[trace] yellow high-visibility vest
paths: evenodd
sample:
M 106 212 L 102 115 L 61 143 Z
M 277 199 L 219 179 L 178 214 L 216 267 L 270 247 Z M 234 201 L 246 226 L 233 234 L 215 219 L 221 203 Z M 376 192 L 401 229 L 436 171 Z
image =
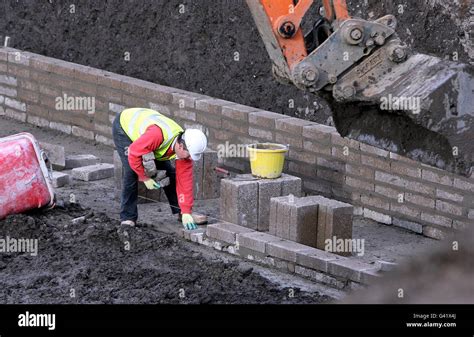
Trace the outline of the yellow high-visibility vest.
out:
M 125 132 L 132 141 L 132 142 L 138 139 L 146 130 L 151 125 L 157 125 L 162 130 L 163 136 L 163 141 L 159 148 L 154 151 L 155 159 L 163 161 L 172 159 L 176 157 L 175 155 L 164 157 L 169 148 L 173 143 L 174 140 L 183 130 L 176 122 L 154 110 L 145 108 L 132 108 L 123 110 L 120 116 L 120 124 Z

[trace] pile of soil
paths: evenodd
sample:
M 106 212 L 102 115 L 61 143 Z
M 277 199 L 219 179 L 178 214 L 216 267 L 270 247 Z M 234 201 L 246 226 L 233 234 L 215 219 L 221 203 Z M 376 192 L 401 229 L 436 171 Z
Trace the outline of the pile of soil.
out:
M 150 227 L 121 228 L 120 223 L 100 213 L 95 213 L 78 205 L 67 203 L 52 210 L 10 216 L 0 222 L 0 238 L 38 239 L 38 255 L 33 257 L 30 253 L 0 253 L 0 302 L 17 304 L 70 303 L 104 303 L 108 304 L 125 303 L 129 304 L 142 303 L 319 303 L 330 300 L 326 296 L 294 290 L 295 297 L 290 297 L 289 288 L 281 288 L 259 275 L 244 263 L 233 261 L 226 262 L 217 258 L 211 259 L 190 249 L 191 244 L 172 235 L 161 233 Z M 71 221 L 85 215 L 85 221 Z

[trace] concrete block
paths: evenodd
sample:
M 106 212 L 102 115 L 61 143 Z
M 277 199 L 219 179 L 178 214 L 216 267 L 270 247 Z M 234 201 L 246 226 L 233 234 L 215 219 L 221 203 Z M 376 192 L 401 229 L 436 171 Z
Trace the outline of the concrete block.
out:
M 122 163 L 117 151 L 113 151 L 114 172 L 114 184 L 115 188 L 114 191 L 114 195 L 116 200 L 120 200 L 121 192 L 122 188 L 122 184 L 123 170 Z
M 72 132 L 72 126 L 70 125 L 65 124 L 57 122 L 50 122 L 49 126 L 51 129 L 59 131 L 67 134 L 71 134 Z
M 293 195 L 297 197 L 303 196 L 302 195 L 302 179 L 298 177 L 293 176 L 286 174 L 283 173 L 279 180 L 281 180 L 282 186 L 282 190 L 281 195 L 284 196 L 292 194 Z
M 66 166 L 66 160 L 65 151 L 63 146 L 53 144 L 42 142 L 40 142 L 40 148 L 44 150 L 48 157 L 48 158 L 52 165 L 54 169 L 59 170 L 63 170 Z
M 324 251 L 319 249 L 306 247 L 307 249 L 297 252 L 296 263 L 301 266 L 312 269 L 317 270 L 324 272 L 328 272 L 328 262 L 336 260 L 341 259 L 338 255 Z
M 223 179 L 221 182 L 221 218 L 225 221 L 249 228 L 254 229 L 258 228 L 258 181 L 246 181 L 227 179 Z
M 364 208 L 363 215 L 365 217 L 371 219 L 380 223 L 385 223 L 383 224 L 391 225 L 392 223 L 392 217 L 388 215 L 383 214 L 369 209 L 368 208 Z
M 26 122 L 26 113 L 24 112 L 20 112 L 13 109 L 7 108 L 5 110 L 5 114 L 6 116 L 11 118 L 22 122 Z
M 290 209 L 289 234 L 289 239 L 293 241 L 313 247 L 316 247 L 317 242 L 318 218 L 318 205 L 311 196 L 304 198 L 296 198 Z
M 270 223 L 270 202 L 271 198 L 281 196 L 281 181 L 278 179 L 267 179 L 265 180 L 259 180 L 258 185 L 258 224 L 257 229 L 260 231 L 268 231 Z
M 12 97 L 16 97 L 17 95 L 17 90 L 13 88 L 2 86 L 0 84 L 0 95 L 3 95 Z
M 193 230 L 191 231 L 190 236 L 190 240 L 193 242 L 198 243 L 202 243 L 203 241 L 204 236 L 207 230 L 208 229 L 201 228 L 197 228 L 199 229 Z
M 295 263 L 297 262 L 297 253 L 305 250 L 309 248 L 304 245 L 294 242 L 287 240 L 280 240 L 282 241 L 268 242 L 266 246 L 266 253 L 271 256 L 287 261 Z
M 155 162 L 155 156 L 153 152 L 148 153 L 143 156 L 142 157 L 142 163 L 144 167 L 145 171 L 145 174 L 149 177 L 153 177 L 157 174 L 157 170 Z
M 101 164 L 91 165 L 82 167 L 74 168 L 72 171 L 72 177 L 75 179 L 85 181 L 91 181 L 104 179 L 112 177 L 114 174 L 114 165 L 110 164 L 103 163 Z
M 440 229 L 435 227 L 426 225 L 427 226 L 423 226 L 423 235 L 429 237 L 433 239 L 439 240 L 443 240 L 447 238 L 450 233 L 443 229 L 443 230 Z
M 94 132 L 89 130 L 84 129 L 76 126 L 72 126 L 72 135 L 79 137 L 85 138 L 90 140 L 94 140 Z
M 189 230 L 182 228 L 180 228 L 178 232 L 180 236 L 187 240 L 198 243 L 202 242 L 202 236 L 206 233 L 206 229 L 202 228 L 199 228 L 195 230 Z M 199 235 L 201 238 L 201 240 L 199 240 Z
M 391 262 L 382 260 L 378 260 L 376 263 L 376 266 L 379 271 L 382 271 L 387 272 L 392 270 L 398 266 L 398 264 L 396 263 Z
M 364 270 L 360 271 L 360 283 L 367 285 L 370 285 L 376 282 L 380 279 L 382 275 L 380 273 L 373 269 L 368 269 L 370 270 Z
M 220 182 L 221 178 L 215 172 L 214 168 L 218 166 L 218 156 L 217 152 L 207 148 L 202 157 L 203 162 L 202 185 L 202 198 L 206 200 L 211 199 L 219 198 L 220 194 Z
M 68 155 L 66 158 L 65 163 L 66 169 L 72 169 L 87 166 L 95 165 L 100 163 L 100 159 L 97 157 L 93 155 L 87 154 L 81 154 L 79 155 Z
M 295 268 L 295 273 L 316 281 L 316 282 L 325 284 L 337 289 L 342 289 L 346 286 L 346 282 L 341 281 L 336 278 L 330 276 L 326 274 L 310 269 L 306 268 L 296 265 Z
M 70 178 L 69 174 L 66 174 L 61 172 L 53 171 L 52 174 L 52 183 L 53 187 L 58 188 L 62 187 L 69 184 L 70 182 Z
M 291 207 L 293 207 L 289 204 L 294 202 L 295 197 L 288 196 L 271 198 L 271 212 L 274 212 L 270 218 L 272 222 L 272 227 L 271 231 L 278 237 L 289 240 L 290 238 L 290 219 Z
M 307 197 L 312 198 L 319 204 L 318 217 L 317 242 L 316 247 L 322 250 L 325 250 L 325 243 L 327 239 L 331 240 L 335 237 L 343 240 L 352 239 L 352 231 L 353 205 L 348 204 L 322 197 L 318 196 L 314 197 Z M 350 255 L 352 252 L 341 252 L 340 255 Z
M 393 218 L 392 221 L 394 226 L 395 226 L 407 229 L 419 234 L 422 234 L 423 230 L 422 229 L 423 226 L 421 224 L 409 221 L 396 218 Z
M 204 162 L 202 158 L 201 159 L 201 160 L 193 162 L 193 195 L 195 200 L 199 200 L 203 199 L 203 178 Z
M 26 104 L 17 100 L 6 97 L 5 100 L 5 105 L 14 109 L 24 112 L 26 112 Z
M 267 233 L 259 232 L 251 232 L 249 233 L 237 234 L 237 242 L 239 249 L 244 248 L 257 252 L 264 254 L 266 251 L 266 245 L 271 242 L 281 241 L 281 238 L 271 235 Z
M 255 232 L 248 228 L 240 226 L 230 223 L 218 223 L 216 224 L 212 224 L 207 226 L 206 233 L 207 236 L 213 239 L 219 240 L 228 243 L 232 244 L 236 244 L 237 236 L 241 234 Z
M 364 271 L 370 271 L 368 270 L 376 271 L 377 267 L 359 261 L 354 259 L 345 258 L 331 261 L 328 261 L 328 274 L 351 280 L 357 282 L 361 282 L 361 272 Z
M 150 161 L 154 162 L 155 158 L 155 156 L 154 152 L 150 152 L 148 153 L 143 155 L 142 157 L 142 161 L 145 162 L 150 162 Z

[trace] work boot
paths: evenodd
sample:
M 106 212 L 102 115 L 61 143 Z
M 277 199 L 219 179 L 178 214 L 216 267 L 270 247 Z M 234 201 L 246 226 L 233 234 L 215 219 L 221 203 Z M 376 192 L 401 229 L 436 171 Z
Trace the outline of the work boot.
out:
M 203 225 L 207 223 L 208 221 L 208 219 L 206 215 L 194 214 L 192 214 L 193 219 L 196 225 Z M 178 216 L 178 221 L 181 222 L 182 222 L 182 217 L 181 212 Z
M 121 225 L 125 225 L 133 227 L 135 226 L 135 222 L 131 220 L 124 220 L 126 221 L 122 221 L 121 224 Z

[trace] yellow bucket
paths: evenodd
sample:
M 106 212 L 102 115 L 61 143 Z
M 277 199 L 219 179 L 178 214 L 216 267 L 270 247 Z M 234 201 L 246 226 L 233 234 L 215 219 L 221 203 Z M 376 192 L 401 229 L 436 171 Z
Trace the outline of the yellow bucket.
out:
M 279 178 L 282 174 L 286 151 L 288 153 L 288 147 L 284 145 L 271 143 L 258 143 L 256 144 L 247 145 L 248 156 L 249 154 L 252 175 L 261 178 L 267 178 L 272 179 Z

